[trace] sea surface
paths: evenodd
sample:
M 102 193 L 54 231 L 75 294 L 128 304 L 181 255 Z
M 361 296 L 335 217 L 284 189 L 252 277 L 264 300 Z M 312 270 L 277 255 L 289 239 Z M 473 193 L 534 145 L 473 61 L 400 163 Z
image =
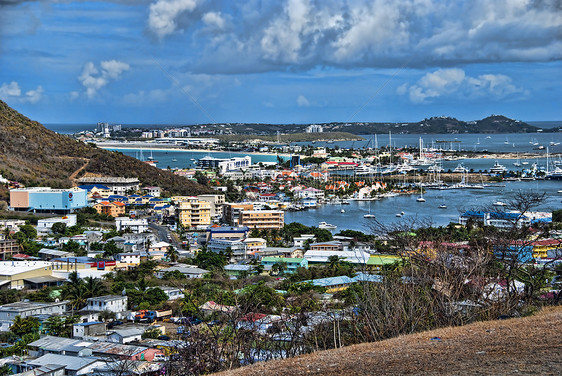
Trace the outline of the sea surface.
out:
M 426 201 L 421 203 L 416 201 L 419 195 L 403 195 L 381 199 L 376 201 L 351 201 L 349 205 L 330 204 L 324 205 L 318 208 L 295 212 L 285 212 L 285 223 L 298 222 L 310 226 L 316 226 L 323 221 L 337 226 L 336 233 L 341 230 L 348 229 L 371 233 L 375 230 L 377 220 L 385 226 L 406 225 L 420 225 L 429 221 L 435 226 L 445 226 L 451 222 L 457 222 L 460 215 L 469 209 L 492 209 L 497 208 L 493 204 L 499 201 L 508 202 L 518 193 L 536 192 L 545 194 L 545 202 L 535 209 L 542 211 L 549 211 L 562 209 L 562 193 L 557 192 L 562 189 L 562 181 L 532 181 L 528 182 L 506 182 L 493 187 L 482 189 L 428 190 L 422 195 Z M 375 219 L 367 219 L 362 216 L 368 213 L 376 215 Z M 404 215 L 400 218 L 395 215 L 403 211 Z M 438 207 L 443 204 L 447 205 L 446 210 Z M 342 208 L 345 212 L 341 213 Z

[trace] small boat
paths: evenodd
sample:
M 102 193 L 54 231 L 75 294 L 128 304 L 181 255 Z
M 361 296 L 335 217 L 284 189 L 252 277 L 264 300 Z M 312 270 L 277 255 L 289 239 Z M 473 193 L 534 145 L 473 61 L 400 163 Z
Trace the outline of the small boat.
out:
M 342 209 L 341 208 L 340 213 L 345 213 L 345 211 L 346 210 Z
M 491 139 L 491 136 L 487 136 L 486 139 Z
M 402 214 L 401 213 L 397 213 L 396 216 L 397 217 L 402 217 Z
M 375 215 L 373 214 L 366 214 L 362 217 L 367 218 L 375 218 Z
M 496 201 L 498 202 L 494 202 L 493 205 L 496 206 L 507 206 L 507 204 L 501 201 Z
M 349 200 L 345 200 L 340 203 L 343 205 L 350 205 L 350 204 Z
M 446 209 L 447 207 L 448 206 L 444 204 L 440 204 L 438 208 L 442 209 Z
M 426 200 L 422 197 L 424 196 L 421 196 L 417 198 L 416 201 L 419 202 L 426 202 Z
M 319 223 L 318 228 L 322 229 L 333 230 L 337 229 L 337 226 L 323 221 Z
M 193 161 L 197 160 L 194 158 L 189 159 L 192 161 Z
M 177 159 L 175 158 L 172 159 L 173 162 L 177 162 Z
M 400 214 L 402 215 L 405 215 L 405 212 L 403 211 L 402 210 Z

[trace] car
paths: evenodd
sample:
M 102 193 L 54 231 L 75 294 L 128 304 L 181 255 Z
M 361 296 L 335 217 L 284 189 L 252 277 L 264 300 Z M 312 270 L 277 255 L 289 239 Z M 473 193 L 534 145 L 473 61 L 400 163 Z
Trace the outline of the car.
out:
M 166 335 L 160 335 L 162 336 L 158 336 L 157 339 L 160 340 L 165 341 L 169 341 L 170 339 L 170 337 Z
M 117 321 L 112 321 L 108 323 L 107 324 L 107 328 L 110 329 L 116 326 L 124 324 L 123 323 L 123 322 L 119 320 L 115 320 Z

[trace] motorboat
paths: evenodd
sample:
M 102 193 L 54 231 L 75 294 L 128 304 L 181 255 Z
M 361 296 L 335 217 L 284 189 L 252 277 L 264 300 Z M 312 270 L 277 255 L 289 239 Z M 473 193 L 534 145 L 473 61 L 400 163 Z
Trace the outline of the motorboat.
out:
M 442 204 L 437 208 L 443 209 L 447 209 L 447 205 L 443 204 Z
M 397 213 L 396 216 L 397 217 L 402 217 L 402 214 L 401 213 Z
M 346 210 L 342 209 L 341 208 L 340 213 L 345 213 L 345 211 Z
M 337 226 L 323 221 L 319 223 L 318 228 L 322 229 L 333 230 L 337 229 Z
M 507 172 L 507 168 L 506 167 L 502 165 L 496 160 L 492 168 L 490 168 L 490 173 L 495 173 L 499 174 Z
M 426 200 L 422 197 L 424 196 L 421 196 L 417 198 L 416 201 L 419 202 L 426 202 Z
M 503 207 L 508 205 L 507 204 L 501 201 L 497 201 L 492 204 L 495 206 L 499 206 Z
M 458 165 L 453 171 L 453 173 L 464 173 L 468 172 L 468 169 L 463 166 L 462 164 L 458 164 Z

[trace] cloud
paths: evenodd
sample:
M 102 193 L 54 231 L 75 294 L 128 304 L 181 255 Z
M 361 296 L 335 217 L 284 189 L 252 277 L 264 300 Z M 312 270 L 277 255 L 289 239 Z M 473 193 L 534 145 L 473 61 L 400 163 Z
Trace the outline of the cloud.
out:
M 93 62 L 86 63 L 82 72 L 78 79 L 84 87 L 88 98 L 93 98 L 99 90 L 105 86 L 110 82 L 120 79 L 122 73 L 130 69 L 129 64 L 115 60 L 111 60 L 109 61 L 101 61 L 99 69 L 98 69 Z
M 198 4 L 198 0 L 158 0 L 149 6 L 149 15 L 148 24 L 149 30 L 161 38 L 173 33 L 178 30 L 178 18 L 182 16 L 185 12 L 189 12 L 194 10 Z
M 23 93 L 17 81 L 13 81 L 9 83 L 3 83 L 0 87 L 0 99 L 8 101 L 12 101 L 32 103 L 33 104 L 38 102 L 42 98 L 43 90 L 42 86 L 39 85 L 36 89 L 27 91 L 28 92 Z
M 191 30 L 198 38 L 186 35 L 186 48 L 197 49 L 199 56 L 188 63 L 190 71 L 221 73 L 260 72 L 267 70 L 305 70 L 315 66 L 354 67 L 396 67 L 407 63 L 407 67 L 453 66 L 459 64 L 514 61 L 550 61 L 562 59 L 562 10 L 558 1 L 517 0 L 476 0 L 469 2 L 444 2 L 437 0 L 363 0 L 343 2 L 339 0 L 288 0 L 278 1 L 248 0 L 243 2 L 191 0 L 155 0 L 150 6 L 148 30 L 160 39 Z M 213 33 L 204 33 L 209 27 L 213 27 Z
M 399 86 L 396 93 L 403 95 L 407 94 L 413 103 L 426 103 L 436 98 L 446 96 L 456 96 L 464 98 L 470 98 L 490 96 L 497 98 L 503 98 L 515 94 L 520 94 L 527 95 L 526 91 L 517 87 L 512 83 L 512 79 L 508 76 L 500 74 L 485 74 L 475 77 L 467 76 L 464 70 L 456 68 L 450 68 L 448 69 L 440 69 L 426 74 L 418 80 L 416 84 L 409 86 L 406 84 Z
M 309 101 L 305 96 L 301 95 L 299 95 L 297 99 L 297 105 L 300 107 L 308 107 L 310 106 L 310 102 Z

